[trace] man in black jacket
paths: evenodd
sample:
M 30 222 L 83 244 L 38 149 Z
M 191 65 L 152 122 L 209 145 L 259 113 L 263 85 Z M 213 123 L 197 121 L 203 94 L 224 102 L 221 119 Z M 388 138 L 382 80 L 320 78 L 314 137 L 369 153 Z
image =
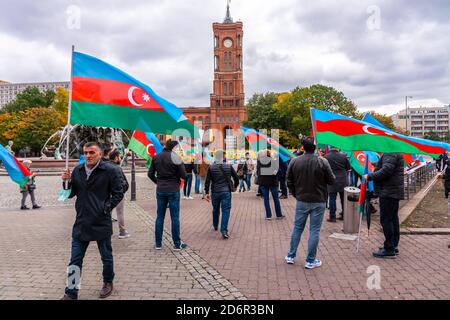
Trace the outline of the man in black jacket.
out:
M 96 142 L 87 142 L 83 148 L 86 162 L 76 167 L 71 174 L 69 169 L 64 172 L 62 176 L 63 181 L 69 181 L 68 187 L 72 190 L 68 198 L 77 197 L 75 207 L 77 215 L 72 234 L 72 241 L 71 258 L 68 269 L 68 285 L 65 290 L 64 300 L 77 299 L 83 259 L 90 241 L 96 241 L 98 246 L 103 264 L 103 277 L 104 285 L 100 292 L 100 298 L 105 298 L 112 294 L 114 274 L 111 238 L 113 232 L 112 227 L 111 212 L 120 202 L 123 198 L 123 191 L 122 178 L 118 170 L 109 163 L 104 163 L 101 159 L 101 150 Z
M 225 163 L 224 152 L 218 149 L 215 153 L 215 161 L 209 168 L 206 176 L 205 185 L 205 190 L 206 200 L 209 201 L 212 199 L 213 213 L 212 211 L 213 221 L 213 226 L 215 230 L 218 230 L 218 226 L 220 213 L 220 208 L 222 208 L 221 233 L 224 239 L 229 239 L 228 229 L 228 225 L 231 209 L 231 179 L 232 177 L 234 181 L 234 189 L 239 185 L 239 178 L 233 167 L 230 165 Z M 209 194 L 211 184 L 211 197 Z
M 288 188 L 297 200 L 294 227 L 291 237 L 290 248 L 288 254 L 285 258 L 286 264 L 294 264 L 294 260 L 296 253 L 308 216 L 310 217 L 310 234 L 308 242 L 308 255 L 306 259 L 305 268 L 310 269 L 321 266 L 322 262 L 316 258 L 316 254 L 319 241 L 321 227 L 326 204 L 327 190 L 327 185 L 332 185 L 335 181 L 335 177 L 327 160 L 314 154 L 316 146 L 313 139 L 309 137 L 302 138 L 302 143 L 305 153 L 291 161 L 288 168 L 287 179 Z
M 165 214 L 168 205 L 170 210 L 171 220 L 171 232 L 175 251 L 184 249 L 188 246 L 180 240 L 180 189 L 181 179 L 186 180 L 186 171 L 181 157 L 176 154 L 172 149 L 179 143 L 176 141 L 168 140 L 162 152 L 154 156 L 147 176 L 157 185 L 156 191 L 157 205 L 157 218 L 155 224 L 155 247 L 158 251 L 162 249 L 162 240 Z
M 121 199 L 123 200 L 116 206 L 116 211 L 117 219 L 119 227 L 119 232 L 118 239 L 125 239 L 130 237 L 130 235 L 126 229 L 125 226 L 124 211 L 125 199 Z M 120 165 L 121 162 L 120 153 L 117 149 L 110 152 L 109 156 L 111 164 L 116 167 L 120 174 L 122 179 L 123 192 L 126 193 L 129 187 L 127 179 Z
M 384 246 L 379 249 L 379 251 L 373 253 L 373 256 L 379 258 L 394 258 L 398 252 L 398 247 L 400 236 L 399 215 L 398 217 L 399 201 L 404 198 L 404 159 L 401 153 L 384 153 L 378 162 L 373 172 L 363 177 L 369 180 L 373 180 L 375 184 L 375 193 L 379 195 L 380 215 L 380 222 L 382 226 L 385 237 Z
M 344 203 L 344 189 L 348 184 L 348 172 L 351 168 L 350 163 L 347 157 L 344 153 L 339 152 L 338 148 L 331 147 L 330 151 L 325 157 L 328 161 L 333 172 L 336 178 L 335 184 L 328 186 L 329 204 L 329 217 L 328 222 L 336 222 L 336 205 L 337 195 L 338 193 L 340 198 L 341 204 L 341 212 L 339 216 L 339 220 L 343 220 L 344 212 L 343 213 Z

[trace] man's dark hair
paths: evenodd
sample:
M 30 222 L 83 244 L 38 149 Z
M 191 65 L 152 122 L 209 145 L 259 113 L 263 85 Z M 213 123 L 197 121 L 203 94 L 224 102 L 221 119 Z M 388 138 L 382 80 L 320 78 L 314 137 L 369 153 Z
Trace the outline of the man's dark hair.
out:
M 118 155 L 120 159 L 120 152 L 117 150 L 113 150 L 109 155 L 109 159 L 111 160 L 115 160 L 117 156 L 118 158 Z
M 112 148 L 108 146 L 105 146 L 103 149 L 103 157 L 105 157 L 105 158 L 109 157 L 110 151 L 111 153 Z
M 311 137 L 303 137 L 301 141 L 301 143 L 305 151 L 305 152 L 312 153 L 315 151 L 316 147 L 315 142 L 314 144 L 314 139 Z
M 83 147 L 83 148 L 86 147 L 92 147 L 96 146 L 100 151 L 101 149 L 98 143 L 96 142 L 88 142 L 84 144 Z
M 165 146 L 165 148 L 171 151 L 178 145 L 178 142 L 174 140 L 169 139 L 166 143 Z

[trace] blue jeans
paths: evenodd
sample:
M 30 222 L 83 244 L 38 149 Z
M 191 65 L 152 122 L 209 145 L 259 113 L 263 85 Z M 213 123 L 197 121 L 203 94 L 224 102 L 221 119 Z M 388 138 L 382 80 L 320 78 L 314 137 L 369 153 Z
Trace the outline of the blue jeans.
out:
M 244 192 L 246 190 L 244 184 L 244 178 L 240 178 L 239 181 L 240 181 L 239 190 L 240 192 L 243 188 Z
M 251 190 L 251 183 L 252 173 L 247 173 L 245 181 L 247 185 L 247 190 Z
M 343 214 L 344 206 L 344 192 L 330 192 L 329 195 L 329 208 L 330 218 L 336 218 L 336 211 L 337 205 L 336 207 L 337 194 L 339 193 L 340 198 L 341 202 L 341 210 Z
M 81 241 L 75 238 L 72 238 L 71 255 L 71 259 L 69 265 L 71 269 L 75 266 L 79 268 L 79 274 L 75 274 L 76 270 L 70 270 L 68 276 L 69 283 L 69 287 L 65 287 L 65 294 L 66 294 L 73 298 L 78 298 L 78 288 L 79 280 L 81 276 L 82 265 L 85 254 L 90 242 L 88 241 Z M 112 283 L 114 279 L 113 257 L 112 250 L 111 241 L 111 237 L 104 238 L 106 239 L 96 241 L 100 253 L 103 266 L 103 281 L 106 283 Z
M 191 192 L 192 180 L 192 173 L 190 174 L 186 174 L 186 181 L 185 179 L 183 190 L 183 194 L 185 197 L 189 197 Z
M 288 192 L 287 187 L 286 178 L 284 177 L 285 178 L 280 178 L 279 181 L 281 193 L 284 196 L 288 196 Z
M 308 243 L 308 255 L 306 259 L 307 262 L 314 262 L 317 250 L 322 222 L 325 209 L 325 203 L 312 203 L 297 201 L 296 208 L 294 227 L 291 237 L 290 248 L 288 255 L 288 257 L 295 258 L 297 249 L 309 214 L 310 216 L 310 233 Z
M 169 206 L 170 213 L 171 219 L 171 227 L 172 239 L 175 246 L 179 246 L 181 244 L 180 235 L 180 192 L 156 192 L 157 202 L 157 216 L 155 226 L 155 243 L 157 247 L 161 247 L 162 243 L 162 239 L 164 226 L 164 222 L 167 206 Z
M 201 184 L 201 180 L 199 174 L 196 174 L 195 177 L 195 185 L 194 183 L 195 187 L 194 186 L 195 190 L 195 193 L 198 194 L 200 193 L 200 188 L 202 187 Z
M 265 209 L 266 213 L 266 218 L 271 218 L 272 214 L 269 199 L 269 191 L 272 195 L 275 207 L 276 216 L 281 218 L 282 214 L 279 198 L 278 190 L 278 186 L 261 186 L 261 191 L 263 196 Z
M 227 233 L 228 231 L 228 223 L 230 215 L 231 207 L 231 197 L 232 197 L 230 192 L 213 192 L 211 195 L 213 210 L 212 214 L 213 216 L 213 225 L 216 229 L 218 227 L 220 212 L 220 207 L 222 210 L 222 217 L 220 230 L 222 234 Z

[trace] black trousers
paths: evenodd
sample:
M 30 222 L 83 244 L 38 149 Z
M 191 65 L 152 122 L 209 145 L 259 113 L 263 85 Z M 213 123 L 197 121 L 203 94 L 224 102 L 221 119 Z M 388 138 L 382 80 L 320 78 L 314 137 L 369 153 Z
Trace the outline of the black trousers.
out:
M 379 198 L 380 210 L 380 222 L 382 226 L 385 238 L 384 249 L 389 252 L 393 252 L 398 246 L 399 241 L 400 237 L 400 231 L 398 211 L 399 209 L 399 200 L 393 198 L 381 197 Z

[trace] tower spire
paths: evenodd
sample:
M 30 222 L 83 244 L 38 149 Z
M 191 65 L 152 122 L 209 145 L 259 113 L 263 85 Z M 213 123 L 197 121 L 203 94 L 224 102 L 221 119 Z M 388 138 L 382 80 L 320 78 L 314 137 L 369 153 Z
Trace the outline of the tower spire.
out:
M 233 23 L 233 20 L 230 14 L 229 3 L 230 5 L 231 0 L 227 0 L 227 7 L 226 16 L 223 22 L 224 23 Z

